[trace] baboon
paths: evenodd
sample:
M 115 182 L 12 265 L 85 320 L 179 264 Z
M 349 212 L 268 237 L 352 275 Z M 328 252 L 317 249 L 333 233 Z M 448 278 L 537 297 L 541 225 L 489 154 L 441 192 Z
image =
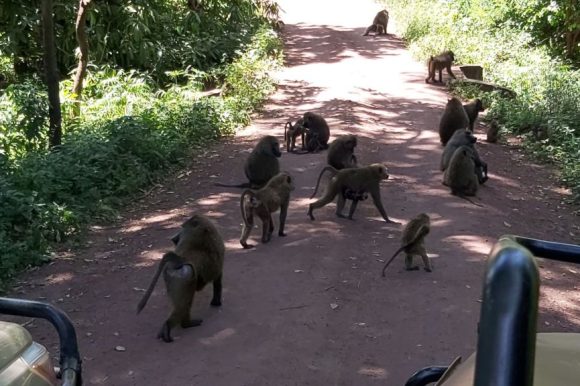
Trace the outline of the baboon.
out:
M 474 133 L 475 122 L 478 116 L 479 112 L 485 111 L 481 99 L 477 98 L 472 100 L 466 104 L 463 105 L 465 111 L 468 117 L 469 121 L 469 130 Z
M 481 159 L 475 147 L 475 144 L 477 140 L 475 136 L 473 136 L 472 132 L 465 130 L 457 130 L 446 144 L 442 154 L 440 165 L 440 170 L 445 171 L 456 149 L 462 146 L 467 146 L 471 148 L 477 177 L 480 184 L 485 183 L 488 179 L 488 164 Z
M 350 134 L 341 136 L 334 140 L 329 146 L 327 157 L 327 163 L 331 166 L 338 170 L 348 168 L 357 167 L 357 160 L 354 154 L 354 149 L 357 145 L 357 136 Z
M 251 153 L 246 160 L 244 167 L 245 174 L 249 182 L 238 184 L 230 184 L 216 183 L 215 186 L 227 187 L 250 188 L 261 188 L 274 176 L 279 173 L 279 162 L 277 158 L 281 157 L 280 145 L 277 139 L 273 136 L 267 135 L 260 139 Z
M 405 260 L 405 269 L 409 271 L 412 270 L 419 270 L 418 266 L 413 265 L 413 256 L 421 256 L 424 264 L 424 271 L 431 272 L 432 268 L 424 246 L 424 239 L 430 231 L 430 217 L 425 213 L 420 213 L 407 224 L 404 229 L 402 235 L 402 245 L 389 260 L 385 264 L 382 271 L 382 276 L 385 277 L 385 272 L 387 268 L 398 254 L 404 250 L 406 255 Z
M 386 167 L 381 164 L 373 164 L 364 167 L 343 169 L 337 172 L 331 180 L 323 197 L 309 205 L 308 217 L 314 221 L 313 210 L 324 206 L 331 202 L 338 194 L 336 213 L 338 217 L 345 217 L 342 213 L 345 203 L 345 196 L 352 195 L 361 196 L 368 192 L 371 196 L 376 207 L 379 211 L 383 218 L 388 223 L 396 223 L 388 218 L 387 214 L 382 204 L 380 192 L 380 181 L 388 179 L 389 175 Z M 354 198 L 348 218 L 351 220 L 359 200 Z
M 213 295 L 210 305 L 215 306 L 221 306 L 222 284 L 222 276 L 225 247 L 223 240 L 219 232 L 212 222 L 207 217 L 200 215 L 194 215 L 182 224 L 181 232 L 171 239 L 176 243 L 174 251 L 165 253 L 151 282 L 137 308 L 139 314 L 145 306 L 162 272 L 167 292 L 174 308 L 169 317 L 163 324 L 157 336 L 165 342 L 172 342 L 171 329 L 179 324 L 183 328 L 198 326 L 202 323 L 202 319 L 191 319 L 190 312 L 196 291 L 201 291 L 208 283 L 213 282 Z
M 444 111 L 441 117 L 439 125 L 439 134 L 441 143 L 445 146 L 455 131 L 461 129 L 467 129 L 469 126 L 469 118 L 460 100 L 453 96 L 447 103 Z
M 315 152 L 319 150 L 324 150 L 328 148 L 328 142 L 330 135 L 330 130 L 328 125 L 324 118 L 320 115 L 312 112 L 306 112 L 303 117 L 303 122 L 306 129 L 306 134 L 305 138 L 306 142 L 306 148 L 307 152 Z
M 439 78 L 439 82 L 442 83 L 442 70 L 445 68 L 450 77 L 457 79 L 451 70 L 451 66 L 454 60 L 454 53 L 451 51 L 446 51 L 436 56 L 431 56 L 428 61 L 428 76 L 425 80 L 426 83 L 429 83 L 429 79 L 435 82 L 435 72 L 438 71 Z
M 444 179 L 443 184 L 451 188 L 451 193 L 468 201 L 477 206 L 481 206 L 470 199 L 466 196 L 475 196 L 479 186 L 478 178 L 476 174 L 473 150 L 470 146 L 462 146 L 455 150 L 455 151 L 444 174 Z
M 244 223 L 240 243 L 246 249 L 254 247 L 246 242 L 254 225 L 254 215 L 258 216 L 262 222 L 262 243 L 266 243 L 270 241 L 274 228 L 272 217 L 272 213 L 280 209 L 280 213 L 279 236 L 287 236 L 284 232 L 285 223 L 290 197 L 290 193 L 294 188 L 292 178 L 287 172 L 282 172 L 273 177 L 264 187 L 259 190 L 255 191 L 247 189 L 241 194 L 240 203 L 241 212 Z M 246 196 L 250 196 L 250 200 L 246 200 Z
M 304 126 L 304 121 L 301 117 L 293 126 L 290 121 L 286 123 L 285 128 L 284 136 L 286 144 L 286 149 L 288 153 L 294 151 L 296 139 L 299 136 L 301 136 L 302 144 L 302 150 L 306 149 L 305 148 L 305 134 L 306 130 Z
M 373 20 L 373 22 L 366 30 L 363 36 L 367 36 L 370 32 L 374 32 L 378 35 L 387 34 L 387 27 L 389 19 L 389 14 L 387 10 L 383 10 L 378 12 Z
M 487 130 L 487 134 L 486 141 L 490 143 L 495 143 L 498 141 L 499 133 L 499 129 L 500 129 L 499 125 L 495 119 L 491 121 L 489 126 Z
M 342 198 L 344 200 L 352 200 L 349 212 L 348 219 L 352 219 L 354 212 L 359 201 L 363 201 L 367 199 L 368 195 L 366 191 L 355 191 L 348 188 L 344 188 L 341 192 Z M 310 198 L 314 198 L 318 190 L 322 176 L 327 170 L 332 174 L 332 178 L 337 175 L 339 170 L 329 165 L 322 169 L 317 180 L 316 186 L 314 191 Z M 341 211 L 337 211 L 337 215 L 344 218 Z M 353 154 L 354 162 L 356 164 L 356 158 Z M 352 168 L 358 167 L 355 164 Z M 344 206 L 345 203 L 341 204 Z

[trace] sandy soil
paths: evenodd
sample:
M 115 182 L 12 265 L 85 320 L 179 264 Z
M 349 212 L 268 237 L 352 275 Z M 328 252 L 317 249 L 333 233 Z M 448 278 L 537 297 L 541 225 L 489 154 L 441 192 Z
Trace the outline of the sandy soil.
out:
M 489 163 L 490 178 L 479 194 L 483 209 L 450 195 L 438 170 L 441 148 L 435 128 L 447 97 L 444 87 L 424 84 L 425 64 L 413 60 L 398 37 L 361 37 L 379 7 L 371 1 L 283 0 L 287 67 L 275 75 L 281 84 L 252 124 L 233 139 L 211 147 L 192 160 L 191 167 L 127 208 L 119 224 L 91 229 L 85 248 L 74 250 L 49 265 L 25 275 L 12 295 L 53 302 L 69 313 L 78 331 L 87 385 L 345 385 L 401 385 L 416 370 L 427 365 L 448 363 L 457 355 L 467 355 L 474 349 L 485 257 L 499 236 L 509 233 L 566 242 L 580 243 L 579 217 L 564 202 L 568 193 L 559 187 L 552 169 L 532 163 L 517 147 L 484 143 L 483 127 L 477 128 L 481 156 Z M 306 215 L 308 199 L 327 154 L 282 154 L 282 168 L 294 174 L 297 185 L 287 220 L 287 238 L 274 237 L 271 243 L 248 251 L 240 248 L 239 190 L 213 187 L 214 181 L 243 182 L 242 164 L 257 137 L 271 133 L 282 140 L 284 123 L 311 109 L 327 117 L 333 134 L 356 133 L 360 139 L 357 151 L 360 163 L 384 162 L 392 175 L 382 186 L 383 201 L 390 217 L 403 223 L 423 210 L 431 215 L 433 227 L 427 241 L 435 272 L 404 272 L 402 258 L 392 265 L 386 279 L 379 277 L 382 264 L 399 245 L 401 225 L 384 224 L 370 200 L 360 204 L 354 222 L 334 217 L 334 204 L 316 212 L 318 220 L 311 222 Z M 206 319 L 201 327 L 175 331 L 175 343 L 165 344 L 154 338 L 170 307 L 160 284 L 145 310 L 137 317 L 135 307 L 154 272 L 155 265 L 180 223 L 195 211 L 213 217 L 227 241 L 223 308 L 209 309 L 210 287 L 197 297 L 193 313 Z M 574 266 L 542 262 L 542 304 L 539 326 L 540 331 L 580 331 L 578 283 L 580 276 Z M 57 342 L 44 321 L 34 321 L 28 325 L 37 340 L 54 349 Z

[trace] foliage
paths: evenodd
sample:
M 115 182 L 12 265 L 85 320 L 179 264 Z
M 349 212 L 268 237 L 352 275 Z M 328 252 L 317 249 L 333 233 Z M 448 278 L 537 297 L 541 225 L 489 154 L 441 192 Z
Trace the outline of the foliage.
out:
M 87 224 L 115 218 L 119 207 L 135 196 L 141 190 L 187 161 L 192 149 L 233 133 L 248 122 L 250 112 L 258 106 L 272 89 L 272 80 L 267 74 L 280 63 L 280 40 L 265 23 L 254 35 L 247 45 L 240 46 L 235 60 L 211 72 L 189 69 L 168 74 L 168 79 L 176 79 L 174 83 L 163 89 L 158 89 L 150 74 L 131 70 L 117 70 L 108 66 L 91 68 L 85 91 L 81 117 L 71 116 L 70 80 L 61 82 L 61 94 L 64 101 L 65 132 L 62 145 L 55 151 L 46 151 L 46 94 L 40 81 L 30 81 L 12 85 L 0 99 L 0 140 L 0 238 L 0 283 L 25 267 L 45 261 L 51 246 L 81 231 Z M 206 78 L 225 79 L 223 95 L 210 97 L 200 95 Z M 35 128 L 29 136 L 24 135 L 28 126 Z
M 408 42 L 412 53 L 423 60 L 434 53 L 447 49 L 452 49 L 459 63 L 477 63 L 483 66 L 485 79 L 510 88 L 517 92 L 517 98 L 510 100 L 503 99 L 496 93 L 481 95 L 487 108 L 487 118 L 497 120 L 503 128 L 523 137 L 526 144 L 534 154 L 556 162 L 561 169 L 563 181 L 568 185 L 580 201 L 580 70 L 573 68 L 560 59 L 552 57 L 559 43 L 538 40 L 543 32 L 534 29 L 535 23 L 548 18 L 548 14 L 560 21 L 556 14 L 562 10 L 567 1 L 552 2 L 553 10 L 546 10 L 540 16 L 543 1 L 473 0 L 450 1 L 444 0 L 386 0 L 387 6 L 394 17 L 398 31 Z M 473 90 L 454 90 L 470 97 L 476 96 Z M 571 21 L 557 28 L 575 28 Z M 431 11 L 437 9 L 437 13 Z
M 260 26 L 278 10 L 269 0 L 206 0 L 202 2 L 202 9 L 196 12 L 189 10 L 185 0 L 108 0 L 92 2 L 87 18 L 87 33 L 90 48 L 89 55 L 91 63 L 99 66 L 108 64 L 131 70 L 148 71 L 157 78 L 162 78 L 165 72 L 190 66 L 206 71 L 216 65 L 230 62 L 236 55 L 236 50 L 242 45 L 247 44 Z M 3 0 L 0 4 L 0 31 L 6 31 L 0 37 L 0 51 L 9 55 L 26 70 L 36 71 L 41 63 L 42 55 L 38 2 L 34 0 Z M 54 0 L 56 37 L 60 70 L 63 77 L 75 68 L 77 43 L 74 30 L 78 1 Z

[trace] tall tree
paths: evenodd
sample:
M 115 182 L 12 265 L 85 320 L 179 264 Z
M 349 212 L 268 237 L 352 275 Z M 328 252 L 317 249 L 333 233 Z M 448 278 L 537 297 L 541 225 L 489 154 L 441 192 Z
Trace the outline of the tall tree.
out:
M 59 79 L 57 65 L 55 40 L 54 35 L 53 8 L 53 0 L 42 0 L 42 20 L 44 59 L 45 75 L 45 81 L 48 89 L 49 109 L 49 144 L 50 148 L 61 145 L 62 135 L 62 123 L 59 90 Z
M 75 27 L 76 33 L 76 37 L 79 47 L 78 58 L 79 60 L 74 80 L 72 91 L 76 99 L 75 108 L 72 110 L 75 116 L 80 116 L 81 97 L 83 89 L 83 83 L 87 70 L 89 50 L 88 39 L 86 33 L 86 20 L 88 12 L 88 8 L 92 0 L 79 0 L 79 5 Z

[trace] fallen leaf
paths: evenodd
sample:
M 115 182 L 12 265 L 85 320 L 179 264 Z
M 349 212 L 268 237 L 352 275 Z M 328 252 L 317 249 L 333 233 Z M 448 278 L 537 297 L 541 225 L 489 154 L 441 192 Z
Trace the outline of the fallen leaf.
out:
M 300 273 L 304 272 L 304 271 L 300 269 L 296 269 L 295 271 L 294 269 L 294 273 Z
M 511 224 L 508 223 L 504 221 L 505 222 L 503 222 L 506 227 L 511 228 Z
M 334 310 L 338 308 L 339 306 L 338 304 L 334 303 L 330 303 L 330 308 Z
M 115 351 L 122 352 L 126 351 L 126 348 L 123 346 L 119 346 L 121 345 L 115 347 Z

